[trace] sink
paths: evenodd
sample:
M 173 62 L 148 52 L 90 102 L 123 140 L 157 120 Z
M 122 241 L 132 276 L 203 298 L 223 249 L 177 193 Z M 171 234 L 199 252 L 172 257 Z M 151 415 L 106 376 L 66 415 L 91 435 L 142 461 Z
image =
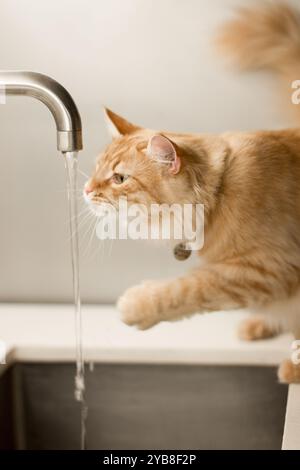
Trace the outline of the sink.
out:
M 87 426 L 88 449 L 281 449 L 288 386 L 277 384 L 276 367 L 262 366 L 238 366 L 139 364 L 95 363 L 93 371 L 86 367 L 87 397 L 89 412 Z M 0 449 L 78 449 L 80 440 L 80 406 L 75 402 L 73 389 L 75 366 L 70 363 L 31 363 L 22 362 L 11 365 L 0 377 Z

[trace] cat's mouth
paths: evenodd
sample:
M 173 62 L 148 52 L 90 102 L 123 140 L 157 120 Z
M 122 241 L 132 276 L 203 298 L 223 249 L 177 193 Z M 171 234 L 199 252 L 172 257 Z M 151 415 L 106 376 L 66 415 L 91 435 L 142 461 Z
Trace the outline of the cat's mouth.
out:
M 101 217 L 106 214 L 109 209 L 117 208 L 116 203 L 115 205 L 113 201 L 108 200 L 107 198 L 96 196 L 91 193 L 87 194 L 85 190 L 83 190 L 83 197 L 91 212 L 97 217 Z

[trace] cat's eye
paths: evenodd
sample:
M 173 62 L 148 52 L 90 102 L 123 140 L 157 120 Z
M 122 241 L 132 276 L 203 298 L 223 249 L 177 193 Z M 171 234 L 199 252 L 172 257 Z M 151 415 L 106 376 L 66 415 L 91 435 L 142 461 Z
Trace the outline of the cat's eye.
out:
M 125 182 L 127 178 L 128 180 L 128 175 L 124 175 L 116 173 L 112 175 L 112 181 L 116 184 L 120 184 L 124 183 L 124 180 Z

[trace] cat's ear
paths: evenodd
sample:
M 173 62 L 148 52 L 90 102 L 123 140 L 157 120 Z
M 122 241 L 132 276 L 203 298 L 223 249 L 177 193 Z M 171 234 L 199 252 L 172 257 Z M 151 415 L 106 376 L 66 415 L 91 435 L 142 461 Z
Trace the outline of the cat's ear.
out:
M 115 138 L 119 137 L 123 135 L 129 134 L 139 129 L 139 127 L 134 125 L 115 113 L 109 109 L 104 107 L 104 114 L 108 129 L 112 137 Z
M 162 135 L 159 134 L 152 136 L 149 140 L 147 148 L 147 154 L 152 158 L 163 164 L 169 164 L 169 172 L 172 174 L 176 174 L 180 171 L 181 163 L 180 157 L 178 155 L 174 144 L 166 137 Z

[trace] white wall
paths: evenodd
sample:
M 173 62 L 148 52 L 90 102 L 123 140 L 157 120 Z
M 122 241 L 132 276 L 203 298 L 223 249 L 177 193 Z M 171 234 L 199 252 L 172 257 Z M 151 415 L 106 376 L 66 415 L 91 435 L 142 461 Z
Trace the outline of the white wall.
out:
M 149 127 L 183 131 L 215 132 L 233 129 L 273 128 L 286 125 L 287 121 L 277 109 L 275 85 L 267 76 L 239 76 L 229 71 L 211 49 L 210 40 L 218 24 L 230 14 L 232 5 L 245 4 L 244 0 L 89 0 L 0 0 L 0 69 L 32 69 L 51 75 L 67 87 L 76 101 L 82 116 L 84 129 L 84 150 L 80 156 L 80 168 L 88 174 L 98 151 L 107 143 L 101 108 L 102 102 L 133 121 Z M 0 300 L 29 301 L 67 301 L 71 299 L 71 274 L 68 238 L 67 209 L 64 190 L 64 166 L 62 157 L 57 154 L 54 122 L 47 109 L 39 103 L 27 98 L 9 98 L 7 104 L 0 106 L 0 206 L 1 221 L 0 242 Z M 113 301 L 124 288 L 141 279 L 175 274 L 186 269 L 189 264 L 176 262 L 167 248 L 128 242 L 114 242 L 112 248 L 108 242 L 94 254 L 99 246 L 99 241 L 93 240 L 90 249 L 86 248 L 88 241 L 82 243 L 81 278 L 84 301 L 106 302 Z M 80 176 L 79 181 L 84 183 L 84 177 Z

